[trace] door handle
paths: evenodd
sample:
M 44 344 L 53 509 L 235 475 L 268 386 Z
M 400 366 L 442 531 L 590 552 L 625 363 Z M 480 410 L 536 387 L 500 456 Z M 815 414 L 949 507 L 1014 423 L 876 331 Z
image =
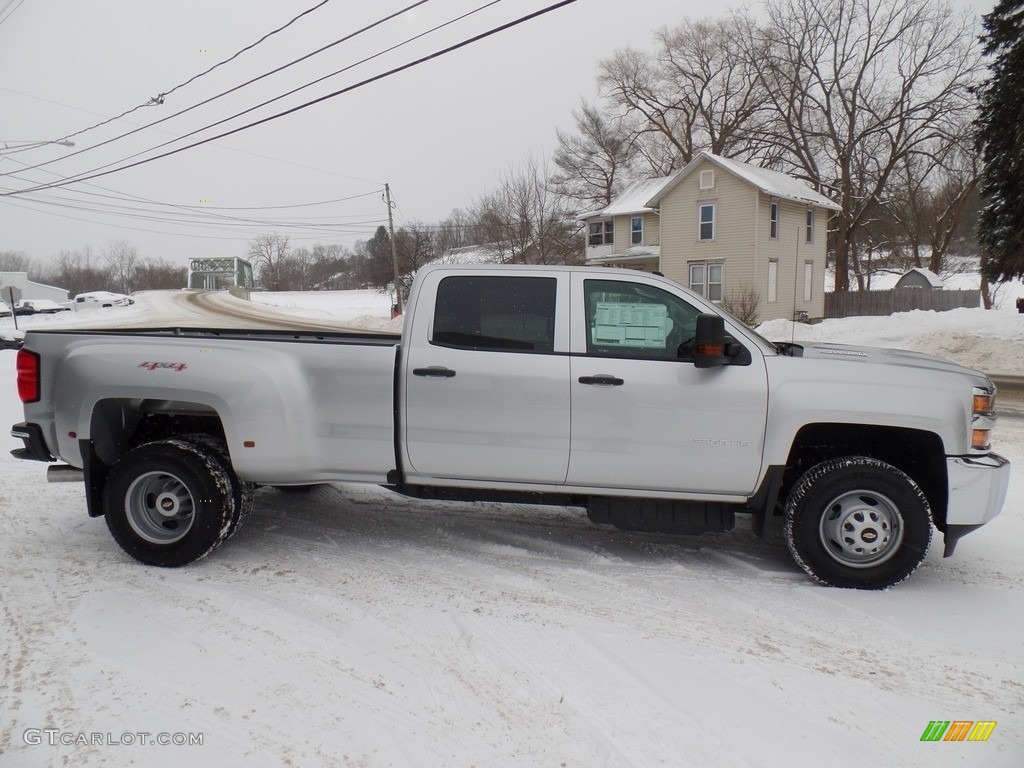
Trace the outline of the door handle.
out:
M 584 384 L 598 386 L 621 386 L 625 383 L 623 379 L 608 375 L 597 375 L 593 376 L 582 376 L 578 378 L 579 383 Z
M 437 378 L 451 378 L 457 375 L 455 371 L 442 366 L 433 366 L 425 368 L 417 368 L 413 370 L 413 374 L 417 376 Z

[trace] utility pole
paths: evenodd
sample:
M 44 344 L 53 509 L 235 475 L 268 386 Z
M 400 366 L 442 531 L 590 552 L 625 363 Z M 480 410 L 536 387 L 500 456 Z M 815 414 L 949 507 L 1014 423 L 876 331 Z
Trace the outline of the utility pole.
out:
M 386 202 L 388 209 L 388 213 L 390 240 L 396 296 L 395 309 L 399 315 L 403 314 L 403 304 L 401 296 L 401 288 L 399 280 L 399 275 L 393 221 L 393 205 L 391 199 L 389 183 L 385 183 L 385 190 Z

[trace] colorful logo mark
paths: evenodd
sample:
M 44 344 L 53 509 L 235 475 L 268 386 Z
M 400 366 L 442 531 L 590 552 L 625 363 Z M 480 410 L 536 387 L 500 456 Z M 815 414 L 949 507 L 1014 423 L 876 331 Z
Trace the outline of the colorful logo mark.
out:
M 929 742 L 944 741 L 988 741 L 998 721 L 930 721 L 920 740 Z

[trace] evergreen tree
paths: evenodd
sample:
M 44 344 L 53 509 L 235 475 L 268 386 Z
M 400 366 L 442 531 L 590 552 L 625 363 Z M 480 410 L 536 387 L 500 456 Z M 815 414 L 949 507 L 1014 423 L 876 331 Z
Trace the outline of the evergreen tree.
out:
M 1024 132 L 1021 121 L 1024 110 L 1024 9 L 1024 0 L 1000 0 L 991 13 L 983 17 L 984 34 L 981 39 L 985 54 L 991 58 L 990 77 L 979 89 L 978 145 L 984 163 L 980 188 L 985 204 L 979 219 L 979 239 L 983 252 L 984 273 L 992 281 L 1004 281 L 1024 276 Z

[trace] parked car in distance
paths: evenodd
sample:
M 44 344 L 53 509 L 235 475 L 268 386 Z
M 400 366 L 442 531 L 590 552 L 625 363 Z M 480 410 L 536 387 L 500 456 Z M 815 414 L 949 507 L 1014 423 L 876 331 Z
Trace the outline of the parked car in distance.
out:
M 6 317 L 14 315 L 11 309 L 6 303 L 0 302 L 0 317 Z
M 24 331 L 8 328 L 0 329 L 0 350 L 5 349 L 20 349 L 23 343 L 24 337 Z
M 127 306 L 135 303 L 128 295 L 104 291 L 97 291 L 79 294 L 75 297 L 74 302 L 76 310 L 85 308 L 102 307 Z
M 51 300 L 41 299 L 34 300 L 25 300 L 17 302 L 14 308 L 14 313 L 18 315 L 49 314 L 54 314 L 63 311 L 68 311 L 70 308 L 57 303 Z

